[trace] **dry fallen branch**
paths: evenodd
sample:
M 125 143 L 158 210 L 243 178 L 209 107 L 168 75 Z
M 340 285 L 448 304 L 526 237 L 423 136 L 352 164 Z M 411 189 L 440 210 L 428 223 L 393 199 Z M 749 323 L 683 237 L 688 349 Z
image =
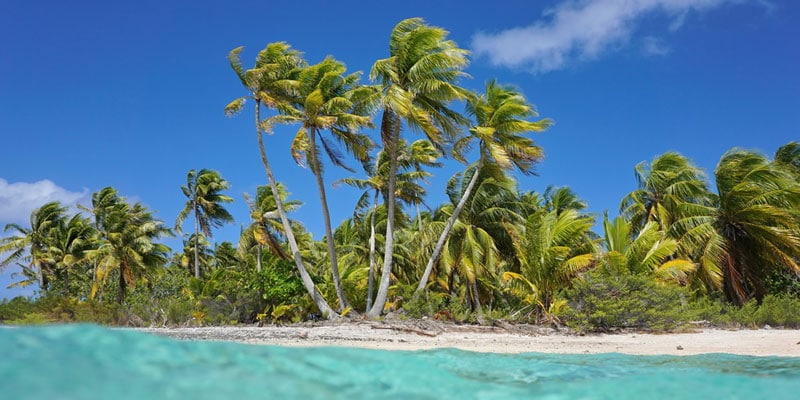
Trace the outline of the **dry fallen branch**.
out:
M 412 327 L 398 326 L 374 325 L 371 325 L 372 329 L 381 329 L 392 330 L 410 333 L 414 333 L 420 335 L 431 337 L 439 336 L 437 332 L 431 332 L 416 328 Z

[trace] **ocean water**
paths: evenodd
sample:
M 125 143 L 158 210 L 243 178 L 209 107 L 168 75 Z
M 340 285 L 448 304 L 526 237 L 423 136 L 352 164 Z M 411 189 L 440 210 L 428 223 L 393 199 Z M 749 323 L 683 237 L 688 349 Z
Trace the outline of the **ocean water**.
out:
M 722 354 L 676 357 L 661 356 L 593 355 L 555 355 L 536 353 L 512 355 L 475 353 L 449 349 L 425 351 L 387 351 L 344 348 L 295 348 L 215 342 L 180 341 L 144 333 L 81 325 L 30 328 L 0 328 L 0 399 L 236 399 L 513 399 L 517 398 L 538 399 L 800 399 L 800 358 L 734 356 Z

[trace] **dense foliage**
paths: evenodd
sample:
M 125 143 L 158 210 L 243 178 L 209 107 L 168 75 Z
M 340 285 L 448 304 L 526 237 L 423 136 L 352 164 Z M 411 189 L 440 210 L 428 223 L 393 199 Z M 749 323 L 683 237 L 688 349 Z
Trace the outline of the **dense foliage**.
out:
M 571 189 L 550 187 L 542 193 L 523 191 L 513 174 L 532 175 L 544 152 L 529 135 L 547 130 L 553 121 L 539 117 L 534 107 L 516 88 L 490 80 L 479 94 L 459 86 L 468 63 L 468 53 L 446 37 L 448 33 L 419 19 L 402 20 L 391 33 L 388 57 L 376 61 L 369 75 L 375 85 L 360 84 L 361 72 L 347 74 L 344 64 L 330 57 L 312 65 L 286 43 L 272 43 L 258 53 L 252 69 L 243 67 L 240 47 L 228 54 L 231 65 L 247 93 L 224 108 L 228 116 L 243 111 L 246 99 L 254 103 L 257 143 L 268 184 L 245 196 L 250 212 L 238 243 L 212 242 L 212 228 L 234 221 L 223 205 L 235 200 L 224 193 L 230 186 L 217 170 L 190 170 L 175 203 L 185 202 L 172 232 L 141 203 L 132 204 L 110 187 L 93 194 L 91 203 L 75 214 L 59 203 L 45 203 L 32 212 L 28 225 L 9 224 L 0 245 L 0 268 L 18 266 L 16 286 L 38 285 L 36 297 L 1 301 L 0 320 L 10 324 L 73 321 L 134 325 L 190 325 L 286 322 L 364 314 L 372 318 L 394 311 L 408 316 L 479 322 L 494 319 L 565 324 L 580 330 L 643 329 L 676 329 L 701 321 L 725 325 L 799 325 L 800 294 L 800 144 L 792 142 L 778 149 L 774 157 L 736 148 L 723 155 L 711 178 L 681 154 L 669 152 L 635 166 L 637 180 L 620 204 L 620 217 L 599 219 Z M 265 143 L 276 124 L 298 124 L 291 151 L 298 164 L 310 167 L 319 193 L 326 235 L 318 241 L 290 213 L 303 205 L 273 175 Z M 334 166 L 347 169 L 355 175 L 334 183 L 351 185 L 363 191 L 350 218 L 333 227 L 328 210 L 323 156 Z M 444 188 L 430 187 L 427 180 L 447 157 L 464 164 Z M 421 208 L 429 191 L 446 192 L 449 201 L 433 208 Z M 161 241 L 164 237 L 182 233 L 183 248 L 170 250 Z M 192 215 L 193 232 L 183 234 L 183 221 Z M 351 161 L 360 163 L 366 176 L 355 174 Z M 599 222 L 603 235 L 592 231 Z

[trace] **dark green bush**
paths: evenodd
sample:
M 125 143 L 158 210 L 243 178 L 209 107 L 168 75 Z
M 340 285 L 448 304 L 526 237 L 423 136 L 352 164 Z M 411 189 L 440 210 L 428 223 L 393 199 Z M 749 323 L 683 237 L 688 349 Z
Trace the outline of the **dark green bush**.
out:
M 572 289 L 567 292 L 569 307 L 561 316 L 567 325 L 579 331 L 608 331 L 617 329 L 668 330 L 679 328 L 687 324 L 691 319 L 691 315 L 687 312 L 686 301 L 688 293 L 684 288 L 669 284 L 659 283 L 649 276 L 624 274 L 620 275 L 610 275 L 594 270 L 575 283 Z
M 4 299 L 0 301 L 0 321 L 5 322 L 13 320 L 19 320 L 25 317 L 25 315 L 32 313 L 36 307 L 35 303 L 30 298 L 19 296 L 10 300 Z

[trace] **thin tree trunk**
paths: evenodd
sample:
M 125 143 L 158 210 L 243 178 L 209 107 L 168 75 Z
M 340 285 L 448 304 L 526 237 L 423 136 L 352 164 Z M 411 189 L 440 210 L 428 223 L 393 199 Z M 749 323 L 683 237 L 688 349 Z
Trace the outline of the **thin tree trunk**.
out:
M 473 300 L 473 309 L 476 311 L 479 316 L 483 316 L 477 285 L 477 276 L 476 279 L 472 280 L 471 285 L 472 296 L 471 296 Z
M 437 242 L 433 252 L 427 264 L 422 278 L 417 287 L 416 292 L 418 293 L 423 290 L 426 286 L 434 265 L 438 259 L 445 243 L 451 231 L 467 200 L 471 194 L 478 179 L 480 171 L 482 167 L 482 160 L 480 160 L 471 179 L 467 187 L 447 223 Z
M 196 199 L 193 200 L 194 204 L 195 224 L 194 251 L 194 261 L 195 277 L 199 279 L 200 277 L 199 256 L 198 247 L 199 231 L 198 233 L 199 227 L 199 219 L 196 201 Z M 196 198 L 196 193 L 194 195 Z
M 262 246 L 259 242 L 259 244 L 257 244 L 257 272 L 261 272 L 262 268 L 262 262 L 261 257 L 262 259 Z
M 310 127 L 307 131 L 309 142 L 309 150 L 308 152 L 311 169 L 316 179 L 324 221 L 326 239 L 331 265 L 332 277 L 339 305 L 338 311 L 342 312 L 349 304 L 343 291 L 339 272 L 338 263 L 330 219 L 330 215 L 327 200 L 324 182 L 322 176 L 322 171 L 316 145 L 316 130 Z
M 383 265 L 380 282 L 377 295 L 373 306 L 368 313 L 368 317 L 377 318 L 382 314 L 388 295 L 388 290 L 391 278 L 393 255 L 394 233 L 395 197 L 396 177 L 398 166 L 397 156 L 399 144 L 399 132 L 400 128 L 396 117 L 392 111 L 388 109 L 384 109 L 381 129 L 384 142 L 384 149 L 388 148 L 390 161 L 390 165 L 386 204 L 387 210 L 387 223 L 385 239 L 385 247 Z
M 376 246 L 376 237 L 375 220 L 377 211 L 379 194 L 380 194 L 379 190 L 375 190 L 372 212 L 370 218 L 370 233 L 369 244 L 370 248 L 369 261 L 368 284 L 368 291 L 366 305 L 366 312 L 369 312 L 372 306 L 373 301 L 374 281 Z
M 313 281 L 305 268 L 294 234 L 284 208 L 277 185 L 277 183 L 272 172 L 264 147 L 260 123 L 260 101 L 256 100 L 256 129 L 260 155 L 276 205 L 277 210 L 284 228 L 286 237 L 296 265 L 304 285 L 307 291 L 323 315 L 327 319 L 333 319 L 338 317 L 338 314 L 329 306 L 327 302 L 320 294 L 317 290 Z
M 120 264 L 119 271 L 119 277 L 118 300 L 118 304 L 123 304 L 125 296 L 126 290 L 126 285 L 124 275 L 124 268 L 125 270 L 124 264 Z

